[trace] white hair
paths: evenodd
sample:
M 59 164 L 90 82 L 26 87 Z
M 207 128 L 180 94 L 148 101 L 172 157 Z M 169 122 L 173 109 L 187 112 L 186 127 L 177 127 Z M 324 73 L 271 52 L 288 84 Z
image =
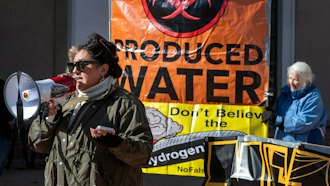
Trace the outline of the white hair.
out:
M 302 88 L 304 88 L 309 85 L 314 81 L 314 74 L 313 74 L 311 69 L 309 65 L 308 64 L 304 62 L 299 61 L 295 63 L 287 68 L 287 74 L 289 75 L 290 72 L 293 71 L 297 72 L 299 76 L 300 80 L 302 84 Z

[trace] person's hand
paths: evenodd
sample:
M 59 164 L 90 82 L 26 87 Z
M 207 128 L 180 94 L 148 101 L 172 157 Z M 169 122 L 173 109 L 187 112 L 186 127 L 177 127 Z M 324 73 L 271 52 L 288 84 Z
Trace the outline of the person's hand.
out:
M 47 117 L 49 113 L 49 103 L 47 102 L 45 102 L 41 104 L 40 107 L 40 112 L 39 110 L 40 114 L 40 115 L 43 119 Z
M 278 127 L 280 130 L 284 131 L 284 126 L 283 122 L 277 125 L 274 126 Z
M 118 136 L 118 134 L 114 131 L 111 133 L 109 133 L 109 131 L 101 129 L 95 128 L 90 128 L 90 132 L 93 139 L 100 144 L 110 147 L 114 147 L 119 145 L 121 144 L 123 140 L 122 138 Z
M 91 136 L 95 138 L 108 135 L 109 134 L 113 135 L 115 134 L 114 130 L 112 133 L 109 133 L 109 131 L 97 128 L 93 129 L 95 128 L 90 128 L 90 130 Z
M 40 109 L 40 114 L 42 118 L 45 118 L 49 116 L 54 116 L 54 121 L 56 121 L 60 118 L 62 114 L 61 105 L 58 104 L 52 100 L 47 101 L 49 102 L 45 102 L 41 104 Z
M 54 116 L 59 112 L 57 111 L 61 108 L 58 107 L 58 103 L 57 105 L 53 100 L 49 100 L 51 101 L 48 101 L 48 106 L 49 110 L 48 112 L 48 116 Z
M 266 123 L 266 122 L 270 121 L 274 121 L 276 117 L 275 113 L 272 111 L 264 111 L 262 114 L 262 122 Z
M 279 121 L 278 119 L 277 122 L 276 121 L 275 126 L 279 128 L 280 130 L 284 131 L 284 118 L 281 116 L 277 116 L 279 117 Z

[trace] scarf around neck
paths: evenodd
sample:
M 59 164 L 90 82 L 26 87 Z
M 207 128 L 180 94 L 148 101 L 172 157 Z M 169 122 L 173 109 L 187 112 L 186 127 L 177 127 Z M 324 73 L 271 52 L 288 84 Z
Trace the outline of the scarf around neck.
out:
M 109 76 L 102 81 L 95 85 L 85 90 L 81 90 L 77 89 L 78 95 L 78 97 L 85 97 L 87 98 L 86 101 L 83 101 L 77 104 L 74 109 L 73 112 L 72 117 L 71 117 L 69 122 L 69 126 L 71 126 L 72 123 L 78 112 L 82 106 L 83 105 L 85 104 L 87 100 L 99 100 L 103 98 L 111 89 L 112 86 L 116 83 L 117 79 L 115 79 L 111 76 Z
M 93 86 L 85 90 L 81 90 L 77 89 L 78 93 L 78 97 L 86 97 L 90 100 L 98 100 L 104 97 L 115 83 L 116 83 L 117 79 L 115 79 L 111 76 L 106 77 L 104 80 Z

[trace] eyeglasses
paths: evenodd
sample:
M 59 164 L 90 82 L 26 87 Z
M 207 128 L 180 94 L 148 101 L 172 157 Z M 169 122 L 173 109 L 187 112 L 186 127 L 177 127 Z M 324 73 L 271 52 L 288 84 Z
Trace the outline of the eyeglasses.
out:
M 86 70 L 86 66 L 89 64 L 98 64 L 98 62 L 96 61 L 78 61 L 76 62 L 69 62 L 67 63 L 67 67 L 70 73 L 73 73 L 74 66 L 75 67 L 81 72 L 84 72 Z

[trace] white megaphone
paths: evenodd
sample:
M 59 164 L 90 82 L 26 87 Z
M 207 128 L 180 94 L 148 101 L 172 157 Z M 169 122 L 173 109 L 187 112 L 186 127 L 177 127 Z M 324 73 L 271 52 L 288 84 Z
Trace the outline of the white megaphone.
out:
M 44 102 L 48 101 L 52 99 L 56 101 L 61 104 L 61 102 L 65 101 L 66 96 L 73 93 L 76 89 L 76 82 L 74 78 L 68 75 L 60 75 L 47 79 L 35 81 L 27 74 L 23 72 L 16 72 L 9 76 L 6 81 L 4 89 L 4 97 L 6 105 L 8 109 L 16 119 L 20 113 L 19 104 L 22 108 L 22 120 L 26 121 L 37 115 L 39 110 L 40 104 Z

